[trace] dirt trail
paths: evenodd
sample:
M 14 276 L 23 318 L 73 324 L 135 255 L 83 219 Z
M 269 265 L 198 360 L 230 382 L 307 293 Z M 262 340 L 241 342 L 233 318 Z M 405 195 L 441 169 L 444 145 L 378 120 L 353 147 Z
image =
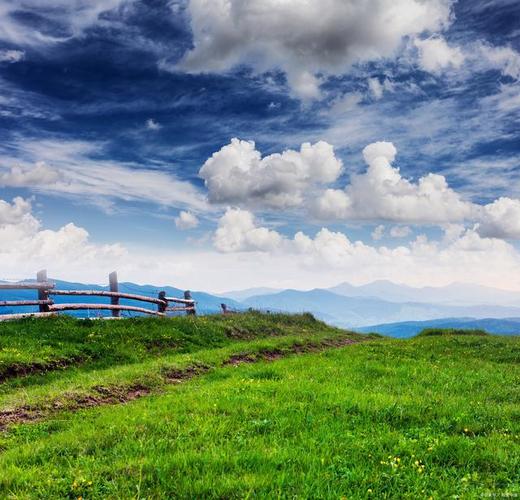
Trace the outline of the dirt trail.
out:
M 45 419 L 53 416 L 61 411 L 74 411 L 107 405 L 123 404 L 160 391 L 161 387 L 149 387 L 142 384 L 134 384 L 126 386 L 101 386 L 93 387 L 91 393 L 84 395 L 69 393 L 64 393 L 61 398 L 39 406 L 24 405 L 13 409 L 0 411 L 0 431 L 4 431 L 11 425 L 27 423 Z M 281 349 L 268 349 L 253 353 L 246 352 L 233 355 L 222 363 L 222 366 L 236 366 L 246 363 L 253 363 L 263 361 L 274 361 L 290 355 L 324 351 L 331 348 L 338 348 L 365 341 L 370 339 L 337 338 L 302 344 L 297 344 Z M 162 372 L 164 384 L 179 384 L 210 371 L 211 367 L 201 364 L 195 364 L 185 368 L 168 370 Z

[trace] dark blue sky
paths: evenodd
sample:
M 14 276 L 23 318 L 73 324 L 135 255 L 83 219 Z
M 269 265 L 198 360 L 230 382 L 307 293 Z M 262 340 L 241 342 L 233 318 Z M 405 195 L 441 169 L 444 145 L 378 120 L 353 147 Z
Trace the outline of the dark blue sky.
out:
M 520 89 L 520 8 L 517 1 L 430 0 L 431 10 L 421 11 L 419 0 L 402 0 L 390 8 L 379 0 L 348 0 L 353 9 L 345 15 L 341 1 L 326 1 L 322 20 L 303 9 L 292 17 L 269 1 L 249 10 L 255 2 L 234 1 L 231 13 L 217 0 L 211 13 L 202 1 L 134 0 L 42 0 L 6 0 L 0 12 L 0 158 L 2 199 L 9 204 L 16 195 L 31 203 L 30 216 L 39 222 L 39 229 L 59 232 L 68 222 L 87 231 L 92 245 L 120 244 L 126 248 L 187 249 L 195 247 L 202 252 L 272 251 L 249 236 L 230 248 L 215 242 L 214 230 L 229 206 L 256 215 L 256 225 L 291 241 L 299 230 L 312 237 L 323 227 L 375 248 L 383 244 L 392 249 L 413 244 L 419 234 L 441 242 L 447 225 L 458 224 L 467 230 L 479 225 L 481 238 L 497 239 L 517 248 L 517 229 L 504 219 L 520 213 Z M 209 174 L 216 184 L 198 175 L 203 163 L 235 137 L 255 144 L 262 157 L 323 140 L 334 147 L 335 159 L 342 162 L 341 171 L 329 178 L 318 167 L 288 180 L 287 172 L 301 167 L 300 163 L 265 165 L 241 180 L 216 161 Z M 423 216 L 403 198 L 405 191 L 369 191 L 369 176 L 350 192 L 348 198 L 381 196 L 383 200 L 365 211 L 354 205 L 347 209 L 336 198 L 333 207 L 314 209 L 326 189 L 348 191 L 352 176 L 367 171 L 362 148 L 377 141 L 392 142 L 398 152 L 393 164 L 411 184 L 410 196 L 430 197 Z M 441 196 L 442 188 L 412 192 L 429 173 L 442 175 L 456 198 Z M 513 201 L 507 208 L 481 214 L 480 210 L 502 197 Z M 400 237 L 389 236 L 392 227 L 405 227 Z M 403 21 L 417 7 L 417 20 Z M 295 0 L 286 0 L 283 9 L 295 7 Z M 394 195 L 399 206 L 384 205 Z M 452 208 L 459 202 L 469 205 L 457 211 Z M 373 231 L 382 224 L 381 237 Z

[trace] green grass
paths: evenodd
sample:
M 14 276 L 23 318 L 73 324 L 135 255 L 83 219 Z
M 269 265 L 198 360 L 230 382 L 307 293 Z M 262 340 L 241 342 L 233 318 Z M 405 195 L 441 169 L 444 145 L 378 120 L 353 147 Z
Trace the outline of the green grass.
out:
M 9 379 L 0 386 L 0 411 L 28 403 L 37 406 L 67 394 L 92 391 L 96 385 L 146 383 L 152 394 L 129 403 L 72 412 L 65 407 L 38 422 L 11 426 L 0 435 L 0 498 L 453 498 L 474 498 L 520 495 L 520 369 L 520 339 L 513 337 L 458 335 L 422 336 L 406 341 L 369 337 L 370 341 L 253 364 L 222 365 L 232 354 L 291 350 L 292 346 L 341 337 L 346 333 L 329 327 L 309 316 L 294 316 L 250 314 L 222 317 L 96 322 L 87 326 L 70 319 L 0 325 L 1 358 L 6 364 L 45 362 L 77 356 L 83 360 L 79 366 L 54 369 L 46 373 Z M 204 364 L 210 371 L 180 384 L 166 384 L 160 374 L 167 368 Z M 15 344 L 20 356 L 9 351 Z
M 457 335 L 485 336 L 491 335 L 484 330 L 480 329 L 476 329 L 438 328 L 426 328 L 421 331 L 417 336 L 434 336 Z

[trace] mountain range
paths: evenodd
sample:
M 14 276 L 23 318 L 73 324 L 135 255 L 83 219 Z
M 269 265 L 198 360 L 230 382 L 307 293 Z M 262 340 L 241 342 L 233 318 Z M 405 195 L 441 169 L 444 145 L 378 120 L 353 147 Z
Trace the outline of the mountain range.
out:
M 223 302 L 232 310 L 243 310 L 251 308 L 276 312 L 311 312 L 317 317 L 333 325 L 365 331 L 372 331 L 399 337 L 410 336 L 426 327 L 442 325 L 449 327 L 484 328 L 493 333 L 520 333 L 520 292 L 509 291 L 476 285 L 456 283 L 443 287 L 432 287 L 416 288 L 387 281 L 378 281 L 360 286 L 344 283 L 327 289 L 297 290 L 279 290 L 272 288 L 254 288 L 218 294 L 212 294 L 200 291 L 191 292 L 200 314 L 218 313 Z M 131 293 L 156 297 L 159 291 L 164 290 L 168 296 L 183 297 L 183 290 L 171 286 L 141 285 L 123 281 L 119 286 L 121 292 Z M 60 280 L 52 280 L 60 290 L 108 290 L 107 286 L 68 282 Z M 2 290 L 0 294 L 0 300 L 36 299 L 35 290 Z M 60 297 L 59 302 L 104 302 L 109 300 L 96 297 Z M 36 309 L 29 307 L 24 309 L 16 308 L 17 313 Z M 0 313 L 16 312 L 5 307 Z M 121 304 L 133 304 L 127 300 L 121 300 Z M 84 312 L 77 314 L 85 316 L 93 313 Z

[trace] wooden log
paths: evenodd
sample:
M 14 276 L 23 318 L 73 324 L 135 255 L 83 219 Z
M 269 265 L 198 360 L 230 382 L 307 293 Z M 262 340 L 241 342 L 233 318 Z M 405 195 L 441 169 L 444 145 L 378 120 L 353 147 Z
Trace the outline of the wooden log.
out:
M 166 300 L 169 302 L 173 302 L 192 305 L 196 302 L 192 299 L 183 299 L 171 297 L 165 297 L 165 301 Z
M 170 312 L 177 311 L 186 311 L 186 312 L 190 311 L 194 311 L 195 309 L 194 307 L 186 306 L 172 306 L 166 308 L 166 311 L 172 311 Z
M 113 292 L 98 290 L 49 290 L 49 295 L 70 296 L 91 296 L 110 297 L 115 296 L 121 299 L 126 299 L 147 302 L 157 304 L 165 304 L 165 301 L 160 299 L 151 297 L 133 294 L 124 293 L 120 292 Z
M 109 281 L 110 291 L 113 293 L 118 293 L 119 291 L 118 284 L 117 273 L 115 271 L 109 274 Z M 115 295 L 111 295 L 111 305 L 119 305 L 119 296 Z M 120 317 L 120 309 L 112 309 L 112 317 Z
M 49 306 L 42 301 L 47 301 L 49 297 L 47 288 L 39 288 L 38 291 L 38 300 L 42 302 L 39 306 L 39 312 L 49 312 Z M 42 270 L 37 273 L 37 282 L 43 283 L 47 283 L 47 270 Z
M 56 304 L 49 306 L 51 311 L 81 310 L 112 310 L 117 309 L 123 311 L 131 311 L 138 312 L 146 314 L 163 316 L 164 314 L 152 310 L 139 307 L 122 305 L 102 304 L 73 303 L 72 303 L 67 303 L 63 304 Z
M 161 291 L 158 295 L 158 312 L 163 313 L 166 311 L 168 305 L 168 301 L 165 299 L 166 293 L 165 291 Z
M 187 307 L 186 310 L 186 314 L 189 315 L 196 315 L 195 304 L 192 298 L 191 294 L 192 293 L 188 290 L 184 292 L 184 300 L 188 301 L 192 301 L 192 307 Z
M 31 317 L 40 318 L 38 317 L 43 317 L 56 316 L 56 313 L 52 312 L 48 312 L 42 313 L 38 312 L 34 312 L 32 313 L 24 313 L 10 314 L 0 315 L 0 321 L 6 321 L 26 318 Z
M 55 285 L 54 283 L 46 282 L 20 282 L 18 283 L 0 283 L 0 290 L 26 290 L 30 289 L 34 290 L 47 289 L 52 289 Z
M 45 305 L 49 305 L 53 304 L 53 301 L 49 299 L 50 300 L 27 300 L 5 301 L 0 301 L 0 306 L 26 306 Z

